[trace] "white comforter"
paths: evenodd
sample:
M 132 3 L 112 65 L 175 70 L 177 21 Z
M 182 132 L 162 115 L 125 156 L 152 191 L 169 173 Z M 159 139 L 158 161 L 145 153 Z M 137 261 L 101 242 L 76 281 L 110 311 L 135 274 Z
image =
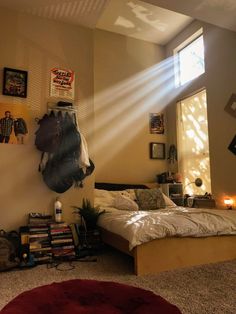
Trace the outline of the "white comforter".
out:
M 193 237 L 199 237 L 221 235 L 236 235 L 236 211 L 213 209 L 199 209 L 193 208 L 173 207 L 152 211 L 132 211 L 118 210 L 110 206 L 105 206 L 106 212 L 99 217 L 98 224 L 100 227 L 117 234 L 129 241 L 129 247 L 131 251 L 136 246 L 154 239 L 168 237 L 184 237 L 188 236 Z

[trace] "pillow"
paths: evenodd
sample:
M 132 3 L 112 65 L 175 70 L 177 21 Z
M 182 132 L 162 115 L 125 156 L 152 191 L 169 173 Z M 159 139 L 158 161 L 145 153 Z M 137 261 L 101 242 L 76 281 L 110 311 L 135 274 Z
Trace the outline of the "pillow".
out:
M 162 193 L 165 203 L 166 206 L 171 207 L 177 207 L 177 205 L 168 197 L 163 193 Z
M 162 208 L 165 208 L 166 205 L 165 204 L 164 198 L 162 192 L 158 189 L 136 189 L 135 192 L 137 198 L 137 202 L 139 206 L 140 210 L 154 210 Z
M 121 194 L 125 195 L 131 199 L 131 200 L 135 201 L 137 200 L 136 196 L 135 191 L 134 189 L 127 189 L 123 191 L 122 190 Z
M 130 197 L 125 195 L 119 194 L 115 196 L 114 203 L 114 207 L 118 209 L 123 210 L 138 211 L 139 209 L 139 208 L 136 202 L 129 198 Z
M 114 200 L 115 197 L 114 192 L 104 190 L 94 189 L 94 206 L 107 207 L 105 206 L 111 207 L 113 206 Z

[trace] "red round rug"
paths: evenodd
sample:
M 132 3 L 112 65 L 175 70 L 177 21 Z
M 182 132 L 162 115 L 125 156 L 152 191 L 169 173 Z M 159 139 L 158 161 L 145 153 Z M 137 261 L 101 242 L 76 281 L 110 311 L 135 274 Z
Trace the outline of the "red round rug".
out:
M 71 280 L 63 282 L 55 283 L 35 288 L 29 291 L 24 292 L 19 295 L 4 307 L 0 313 L 3 314 L 122 314 L 120 313 L 133 314 L 181 314 L 180 310 L 175 306 L 171 304 L 161 297 L 149 291 L 126 285 L 113 282 L 98 281 L 92 280 Z

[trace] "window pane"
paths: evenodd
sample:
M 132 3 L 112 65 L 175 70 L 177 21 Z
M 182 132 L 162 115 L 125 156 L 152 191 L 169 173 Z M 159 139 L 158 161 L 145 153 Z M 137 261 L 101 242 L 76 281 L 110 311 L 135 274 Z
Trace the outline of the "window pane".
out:
M 203 36 L 201 36 L 184 48 L 178 53 L 179 57 L 179 69 L 180 81 L 180 85 L 182 85 L 191 80 L 199 76 L 203 73 L 205 72 L 204 57 L 204 49 Z
M 205 194 L 205 192 L 211 193 L 210 159 L 209 152 L 208 127 L 207 112 L 207 106 L 206 91 L 204 90 L 179 102 L 177 107 L 178 109 L 178 118 L 177 122 L 178 128 L 178 158 L 179 162 L 178 164 L 179 170 L 183 177 L 184 193 L 193 194 Z M 200 177 L 203 181 L 203 185 L 197 188 L 195 184 L 189 184 L 190 182 L 194 182 L 197 177 Z

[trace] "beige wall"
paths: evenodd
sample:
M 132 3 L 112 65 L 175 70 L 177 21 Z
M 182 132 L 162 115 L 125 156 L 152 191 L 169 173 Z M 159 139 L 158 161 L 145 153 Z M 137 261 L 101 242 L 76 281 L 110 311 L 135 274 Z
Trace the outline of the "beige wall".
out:
M 162 62 L 164 55 L 163 48 L 157 45 L 104 31 L 96 30 L 94 40 L 94 61 L 95 117 L 94 152 L 96 164 L 95 179 L 98 182 L 108 182 L 129 183 L 150 182 L 155 180 L 155 175 L 166 170 L 167 166 L 166 160 L 153 160 L 149 159 L 149 142 L 166 142 L 166 133 L 163 135 L 157 135 L 149 134 L 149 113 L 155 113 L 164 111 L 166 103 L 165 98 L 165 82 L 168 75 L 168 64 Z
M 69 68 L 74 70 L 76 74 L 76 105 L 78 105 L 80 127 L 90 143 L 93 131 L 93 34 L 91 30 L 79 27 L 69 26 L 65 24 L 16 13 L 1 8 L 0 15 L 1 40 L 0 45 L 0 82 L 2 78 L 2 67 L 7 67 L 28 70 L 28 97 L 24 99 L 0 95 L 0 103 L 23 104 L 28 108 L 31 116 L 29 145 L 0 144 L 0 227 L 9 230 L 25 223 L 28 212 L 53 212 L 53 204 L 56 194 L 47 188 L 43 182 L 41 174 L 37 170 L 41 153 L 34 148 L 34 133 L 37 127 L 34 118 L 42 116 L 46 111 L 47 102 L 60 100 L 49 98 L 49 72 L 51 68 L 55 67 Z M 68 221 L 73 220 L 71 205 L 80 204 L 83 197 L 92 198 L 93 175 L 85 180 L 85 186 L 82 190 L 72 188 L 61 196 L 64 207 L 64 218 Z
M 24 99 L 0 95 L 0 103 L 16 104 L 24 104 L 29 110 L 31 118 L 29 144 L 22 146 L 6 144 L 0 144 L 0 224 L 1 228 L 11 229 L 26 223 L 27 212 L 52 212 L 53 204 L 56 194 L 47 188 L 37 170 L 41 153 L 34 148 L 34 133 L 37 128 L 34 118 L 42 116 L 46 111 L 47 101 L 56 101 L 49 97 L 49 70 L 55 66 L 74 69 L 76 73 L 76 105 L 78 105 L 80 128 L 87 138 L 91 154 L 96 164 L 96 181 L 133 183 L 154 181 L 157 173 L 167 170 L 167 160 L 149 160 L 149 142 L 166 142 L 168 136 L 169 145 L 176 142 L 176 130 L 175 101 L 204 86 L 207 88 L 208 104 L 209 135 L 211 163 L 212 190 L 220 205 L 224 194 L 233 195 L 236 201 L 235 184 L 236 170 L 235 163 L 236 157 L 226 148 L 235 134 L 235 120 L 224 111 L 224 107 L 235 88 L 236 61 L 235 57 L 236 43 L 236 34 L 207 24 L 193 23 L 167 46 L 167 58 L 164 59 L 164 50 L 156 45 L 103 31 L 93 31 L 81 27 L 77 27 L 16 13 L 2 8 L 0 14 L 0 26 L 3 31 L 0 43 L 0 68 L 9 67 L 27 70 L 29 75 L 28 88 L 28 97 Z M 181 89 L 175 90 L 173 83 L 173 70 L 171 56 L 172 49 L 202 25 L 204 28 L 204 35 L 206 50 L 206 73 Z M 83 197 L 92 198 L 94 175 L 86 179 L 84 188 L 79 190 L 72 188 L 61 196 L 64 207 L 64 218 L 70 222 L 73 218 L 71 206 L 80 204 Z M 149 113 L 165 111 L 167 103 L 171 103 L 168 109 L 168 124 L 165 135 L 149 135 Z M 95 86 L 95 111 L 93 107 L 93 81 Z M 94 113 L 96 125 L 95 133 L 93 127 Z M 2 69 L 0 73 L 2 81 Z
M 168 108 L 168 119 L 169 141 L 175 141 L 176 137 L 175 119 L 176 115 L 175 110 L 175 104 L 177 100 L 203 87 L 206 87 L 207 93 L 208 117 L 209 139 L 212 192 L 217 201 L 218 206 L 223 206 L 223 197 L 226 195 L 233 197 L 236 205 L 235 177 L 236 179 L 236 156 L 231 153 L 227 148 L 235 134 L 235 119 L 227 114 L 224 110 L 226 104 L 232 93 L 236 92 L 235 78 L 236 64 L 235 52 L 236 46 L 236 33 L 207 24 L 198 22 L 194 22 L 183 32 L 167 45 L 167 56 L 169 57 L 174 49 L 184 40 L 200 27 L 203 27 L 205 50 L 205 73 L 184 87 L 173 90 L 169 99 L 170 105 Z M 173 78 L 170 83 L 173 87 Z

